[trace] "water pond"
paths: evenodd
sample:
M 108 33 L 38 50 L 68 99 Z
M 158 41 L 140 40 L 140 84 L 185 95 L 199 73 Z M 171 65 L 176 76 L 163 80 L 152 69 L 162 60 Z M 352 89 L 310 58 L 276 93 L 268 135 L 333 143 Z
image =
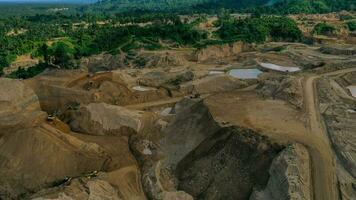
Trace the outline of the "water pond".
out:
M 263 73 L 263 72 L 258 69 L 233 69 L 228 72 L 229 75 L 240 79 L 257 79 L 259 75 Z

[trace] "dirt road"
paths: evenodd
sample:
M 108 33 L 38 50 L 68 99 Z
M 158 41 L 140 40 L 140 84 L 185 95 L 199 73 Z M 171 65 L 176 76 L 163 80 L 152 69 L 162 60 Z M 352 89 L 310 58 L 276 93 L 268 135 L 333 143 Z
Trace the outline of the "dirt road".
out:
M 304 82 L 304 101 L 306 112 L 308 116 L 309 128 L 310 135 L 312 135 L 318 142 L 317 146 L 308 147 L 312 158 L 312 171 L 313 181 L 314 199 L 319 200 L 331 200 L 338 199 L 337 185 L 334 160 L 333 157 L 333 151 L 331 146 L 329 140 L 326 129 L 319 110 L 319 105 L 317 92 L 315 82 L 319 78 L 325 76 L 330 76 L 343 74 L 351 72 L 356 71 L 356 68 L 350 68 L 327 73 L 326 74 L 311 76 L 306 78 Z

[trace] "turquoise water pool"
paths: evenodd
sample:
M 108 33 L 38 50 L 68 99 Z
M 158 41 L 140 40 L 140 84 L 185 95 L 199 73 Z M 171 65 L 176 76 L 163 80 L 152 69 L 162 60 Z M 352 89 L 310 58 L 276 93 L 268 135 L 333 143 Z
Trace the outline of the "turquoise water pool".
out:
M 263 73 L 263 72 L 258 69 L 233 69 L 229 71 L 228 74 L 234 77 L 242 79 L 257 79 L 259 75 Z

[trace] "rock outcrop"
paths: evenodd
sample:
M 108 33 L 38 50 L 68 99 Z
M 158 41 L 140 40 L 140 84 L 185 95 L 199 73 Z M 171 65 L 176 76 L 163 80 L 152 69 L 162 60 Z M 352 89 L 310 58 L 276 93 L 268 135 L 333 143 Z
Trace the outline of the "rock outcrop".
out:
M 293 144 L 282 151 L 273 161 L 271 166 L 269 170 L 270 177 L 268 182 L 264 190 L 260 191 L 254 191 L 249 200 L 271 200 L 273 199 L 308 200 L 312 199 L 311 187 L 312 187 L 310 166 L 311 164 L 310 158 L 307 149 L 303 145 L 297 144 Z
M 205 48 L 201 49 L 196 52 L 195 53 L 194 58 L 195 56 L 195 61 L 199 62 L 203 62 L 220 59 L 236 55 L 240 53 L 249 49 L 247 45 L 242 42 L 235 42 L 235 43 L 219 45 L 212 45 Z
M 257 86 L 258 92 L 259 94 L 266 98 L 280 99 L 288 102 L 295 107 L 299 109 L 302 109 L 303 105 L 303 95 L 301 79 L 298 77 L 281 75 L 277 74 L 267 74 L 262 76 L 260 82 L 260 83 L 258 87 Z
M 127 59 L 125 54 L 121 52 L 121 54 L 114 55 L 108 54 L 101 54 L 88 57 L 81 60 L 81 65 L 82 67 L 87 69 L 89 72 L 93 73 L 103 71 L 109 71 L 125 67 L 127 67 Z

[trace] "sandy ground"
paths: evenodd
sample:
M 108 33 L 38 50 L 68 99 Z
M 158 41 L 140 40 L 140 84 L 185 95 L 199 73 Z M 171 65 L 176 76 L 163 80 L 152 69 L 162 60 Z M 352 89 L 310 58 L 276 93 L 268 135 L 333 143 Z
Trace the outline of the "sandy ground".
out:
M 317 75 L 306 74 L 299 79 L 303 84 L 304 110 L 297 110 L 285 101 L 279 100 L 264 99 L 254 91 L 255 84 L 248 89 L 205 95 L 203 97 L 215 120 L 223 124 L 240 126 L 251 129 L 267 136 L 277 143 L 282 144 L 287 144 L 297 142 L 306 146 L 312 159 L 313 199 L 322 200 L 329 200 L 338 199 L 335 156 L 328 137 L 325 126 L 320 114 L 317 95 L 315 85 L 316 80 L 321 77 L 338 75 L 356 71 L 356 68 L 350 68 Z M 192 70 L 197 79 L 207 76 L 210 70 L 218 69 L 227 71 L 230 68 L 241 65 L 248 66 L 254 66 L 256 57 L 260 60 L 267 61 L 272 61 L 275 63 L 287 65 L 298 65 L 297 59 L 292 60 L 289 56 L 296 58 L 302 57 L 307 55 L 311 57 L 311 60 L 322 60 L 342 62 L 351 58 L 348 56 L 340 56 L 326 55 L 318 52 L 317 48 L 300 48 L 295 46 L 288 48 L 288 54 L 270 53 L 259 53 L 253 52 L 245 53 L 239 57 L 227 58 L 227 64 L 222 64 L 218 62 L 202 63 L 198 63 L 187 61 L 182 66 L 166 68 L 160 67 L 153 69 L 147 68 L 141 70 L 135 69 L 123 69 L 116 72 L 122 72 L 126 74 L 134 74 L 131 78 L 133 79 L 131 84 L 135 84 L 137 78 L 146 73 L 152 71 L 162 71 L 167 73 Z M 42 80 L 50 79 L 51 82 L 55 82 L 64 87 L 81 87 L 90 80 L 106 80 L 107 76 L 114 76 L 110 73 L 106 73 L 98 74 L 92 77 L 83 72 L 78 71 L 78 73 L 62 72 L 61 76 L 56 77 L 50 76 L 42 76 Z M 160 107 L 172 106 L 184 97 L 167 98 L 126 106 L 128 109 L 144 110 Z M 184 53 L 180 52 L 182 58 Z
M 277 143 L 287 144 L 291 142 L 297 142 L 305 145 L 308 149 L 312 159 L 312 168 L 314 199 L 327 200 L 337 199 L 338 197 L 336 174 L 336 169 L 334 159 L 334 154 L 324 125 L 321 119 L 315 87 L 315 80 L 322 76 L 329 76 L 342 74 L 354 71 L 356 71 L 354 68 L 331 72 L 318 76 L 307 76 L 304 80 L 304 96 L 305 112 L 296 110 L 283 101 L 277 100 L 266 100 L 261 98 L 252 91 L 248 92 L 243 92 L 239 91 L 217 94 L 207 97 L 205 101 L 209 107 L 215 119 L 219 122 L 231 125 L 236 125 L 252 129 L 268 136 Z

